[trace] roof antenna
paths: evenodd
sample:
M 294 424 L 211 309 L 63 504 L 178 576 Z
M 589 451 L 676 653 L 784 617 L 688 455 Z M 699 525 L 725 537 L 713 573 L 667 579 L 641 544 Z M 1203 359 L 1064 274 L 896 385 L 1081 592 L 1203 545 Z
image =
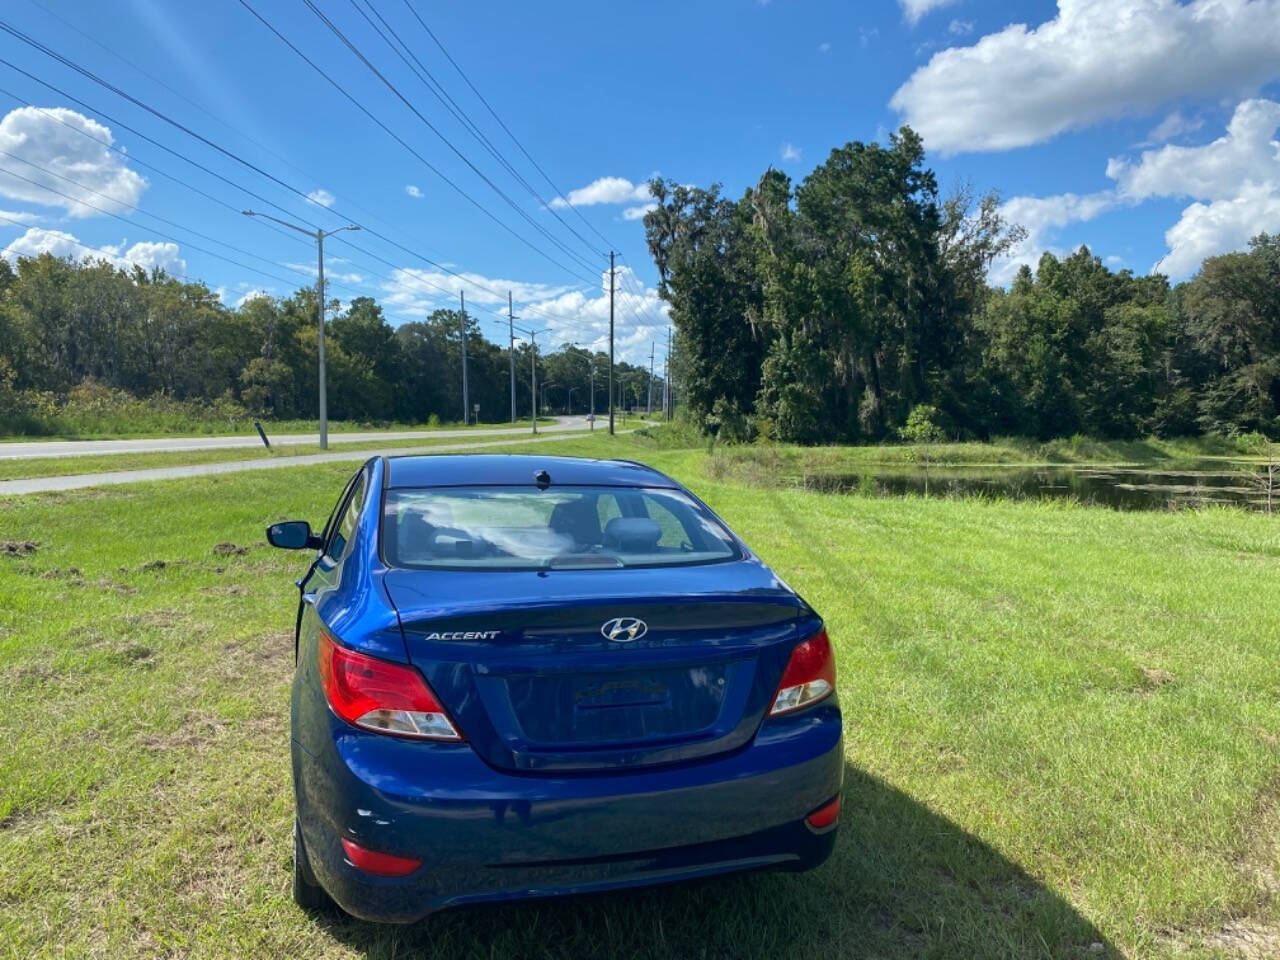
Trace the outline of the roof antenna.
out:
M 546 469 L 541 469 L 534 473 L 534 482 L 540 489 L 544 489 L 551 484 L 551 477 L 549 473 Z

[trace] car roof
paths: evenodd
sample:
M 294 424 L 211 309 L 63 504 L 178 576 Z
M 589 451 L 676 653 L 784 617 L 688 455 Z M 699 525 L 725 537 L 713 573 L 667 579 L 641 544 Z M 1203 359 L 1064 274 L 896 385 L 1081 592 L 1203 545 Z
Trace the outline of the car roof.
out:
M 679 488 L 674 481 L 652 468 L 638 462 L 623 460 L 605 460 L 553 456 L 496 454 L 474 455 L 424 455 L 389 457 L 386 484 L 390 488 L 406 488 L 430 486 L 466 486 L 470 485 L 535 486 L 535 474 L 545 470 L 550 478 L 550 486 L 569 485 L 637 486 Z

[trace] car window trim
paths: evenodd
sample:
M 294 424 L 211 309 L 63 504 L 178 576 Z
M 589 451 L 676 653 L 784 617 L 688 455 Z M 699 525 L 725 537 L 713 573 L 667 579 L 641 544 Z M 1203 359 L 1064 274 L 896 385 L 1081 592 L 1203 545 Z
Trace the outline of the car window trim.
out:
M 354 498 L 355 493 L 361 482 L 365 482 L 365 489 L 361 499 L 362 509 L 369 491 L 368 478 L 368 465 L 364 464 L 352 478 L 345 493 L 340 507 L 336 512 L 333 520 L 332 529 L 327 532 L 321 556 L 329 568 L 337 566 L 343 558 L 333 558 L 330 552 L 334 538 Z M 344 544 L 344 557 L 346 552 Z

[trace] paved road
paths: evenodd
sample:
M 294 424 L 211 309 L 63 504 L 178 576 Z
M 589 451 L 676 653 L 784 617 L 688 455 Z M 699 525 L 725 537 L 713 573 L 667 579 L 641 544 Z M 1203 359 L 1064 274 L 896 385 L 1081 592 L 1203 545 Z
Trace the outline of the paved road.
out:
M 154 438 L 82 441 L 29 441 L 0 443 L 0 460 L 9 459 L 57 458 L 128 453 L 178 451 L 261 447 L 261 440 L 254 434 L 245 436 L 159 437 Z M 527 435 L 531 430 L 527 424 L 522 426 L 471 429 L 464 433 L 457 430 L 431 430 L 388 432 L 333 432 L 329 438 L 331 444 L 378 443 L 417 439 L 517 435 Z M 556 417 L 554 423 L 540 424 L 539 431 L 548 433 L 586 429 L 588 425 L 584 417 Z M 273 446 L 318 444 L 318 434 L 284 434 L 275 436 L 267 434 Z
M 272 459 L 219 462 L 203 464 L 27 479 L 0 480 L 0 496 L 70 490 L 107 485 L 113 485 L 218 474 L 292 467 L 348 461 L 353 463 L 378 455 L 392 456 L 406 454 L 464 452 L 492 447 L 544 443 L 573 439 L 571 428 L 561 428 L 558 433 L 542 434 L 541 429 L 537 438 L 525 433 L 523 437 L 476 442 L 465 442 L 426 447 L 358 449 Z M 617 430 L 619 434 L 632 432 Z

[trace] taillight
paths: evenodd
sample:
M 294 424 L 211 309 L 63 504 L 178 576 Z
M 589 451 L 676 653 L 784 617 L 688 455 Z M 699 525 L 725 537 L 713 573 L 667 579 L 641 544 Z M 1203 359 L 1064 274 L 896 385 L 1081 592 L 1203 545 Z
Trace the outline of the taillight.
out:
M 400 856 L 374 851 L 359 845 L 343 836 L 341 842 L 348 860 L 361 871 L 374 875 L 392 877 L 403 877 L 417 870 L 424 862 L 420 859 Z
M 835 687 L 835 664 L 828 636 L 824 628 L 794 648 L 775 697 L 770 715 L 785 714 L 814 704 L 831 694 Z
M 812 813 L 806 817 L 806 822 L 810 828 L 816 832 L 823 832 L 835 825 L 839 819 L 841 797 L 837 795 L 832 801 Z
M 458 741 L 463 739 L 419 671 L 412 667 L 371 657 L 342 646 L 325 631 L 321 629 L 318 642 L 318 662 L 322 685 L 330 705 L 341 718 L 358 727 L 383 733 L 422 739 Z

